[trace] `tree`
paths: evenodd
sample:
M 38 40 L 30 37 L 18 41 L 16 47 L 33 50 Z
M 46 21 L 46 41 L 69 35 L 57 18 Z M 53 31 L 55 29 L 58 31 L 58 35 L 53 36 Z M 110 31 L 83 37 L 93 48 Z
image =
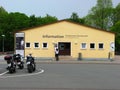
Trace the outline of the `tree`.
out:
M 112 15 L 113 17 L 112 13 L 113 11 L 112 0 L 97 0 L 97 5 L 91 9 L 89 13 L 85 18 L 85 22 L 86 24 L 97 28 L 109 30 L 109 29 L 112 25 L 113 21 L 112 20 Z
M 115 43 L 116 47 L 116 51 L 119 52 L 120 52 L 120 3 L 114 8 L 113 17 L 113 25 L 111 29 L 111 31 L 116 33 L 115 41 L 116 45 Z
M 84 24 L 84 19 L 83 18 L 79 18 L 79 17 L 77 13 L 73 12 L 70 18 L 68 18 L 68 20 L 78 23 Z
M 71 19 L 75 21 L 78 21 L 79 17 L 77 13 L 73 12 L 70 18 Z
M 51 16 L 47 14 L 46 15 L 45 17 L 42 17 L 41 21 L 42 23 L 41 22 L 42 25 L 47 24 L 58 21 L 56 17 Z
M 2 42 L 3 38 L 2 35 L 5 34 L 5 30 L 3 29 L 7 26 L 6 22 L 7 18 L 6 17 L 8 16 L 8 12 L 2 7 L 0 7 L 0 42 L 1 42 Z M 0 43 L 0 47 L 0 51 L 2 51 L 2 46 L 3 48 L 2 43 Z
M 22 13 L 16 12 L 14 13 L 9 13 L 8 22 L 10 27 L 10 31 L 12 28 L 12 31 L 19 30 L 17 29 L 22 29 L 28 27 L 29 27 L 29 17 L 26 15 Z
M 13 51 L 14 49 L 14 37 L 13 33 L 18 30 L 25 29 L 23 28 L 33 27 L 38 25 L 42 25 L 50 23 L 57 21 L 57 18 L 55 17 L 53 17 L 47 14 L 45 17 L 35 17 L 35 15 L 32 15 L 29 17 L 23 13 L 15 12 L 14 14 L 13 12 L 9 13 L 2 7 L 0 7 L 0 41 L 1 42 L 2 42 L 3 39 L 1 36 L 2 35 L 4 34 L 5 35 L 4 40 L 5 44 L 4 48 L 5 46 L 5 51 Z M 2 51 L 2 44 L 3 43 L 0 43 L 0 51 Z
M 119 3 L 114 10 L 114 11 L 113 15 L 114 13 L 113 21 L 114 19 L 113 25 L 115 25 L 119 20 L 120 22 L 120 3 Z
M 0 15 L 3 14 L 8 14 L 8 13 L 1 5 L 0 7 Z
M 0 33 L 1 35 L 4 31 L 3 28 L 5 24 L 7 19 L 6 18 L 8 15 L 7 11 L 2 7 L 0 7 Z
M 117 52 L 120 52 L 120 21 L 118 21 L 111 29 L 111 31 L 116 33 L 115 41 L 116 49 Z
M 37 17 L 36 19 L 35 15 L 31 15 L 29 18 L 29 26 L 32 27 L 37 25 Z

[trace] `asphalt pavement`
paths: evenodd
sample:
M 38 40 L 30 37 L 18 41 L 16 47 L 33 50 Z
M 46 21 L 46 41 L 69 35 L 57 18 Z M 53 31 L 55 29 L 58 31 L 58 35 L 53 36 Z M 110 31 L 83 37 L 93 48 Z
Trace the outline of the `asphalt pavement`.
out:
M 23 70 L 21 70 L 17 69 L 17 72 L 13 74 L 5 73 L 4 75 L 3 72 L 0 76 L 0 90 L 120 90 L 120 65 L 96 64 L 37 64 L 37 67 L 35 72 L 33 73 L 28 73 L 25 67 Z M 2 66 L 5 64 L 0 64 L 0 68 L 2 69 L 6 66 Z M 40 67 L 43 71 L 44 69 L 44 72 L 41 72 Z M 2 71 L 1 69 L 0 71 Z
M 84 60 L 79 61 L 71 60 L 62 60 L 58 61 L 52 60 L 36 60 L 36 65 L 37 67 L 35 72 L 30 74 L 27 71 L 26 65 L 25 64 L 25 68 L 22 70 L 17 69 L 17 72 L 13 74 L 6 73 L 6 63 L 4 59 L 4 55 L 1 55 L 0 58 L 0 90 L 120 90 L 120 64 L 120 56 L 115 56 L 115 59 L 112 61 L 108 60 L 102 61 L 98 60 L 100 61 L 90 60 L 92 61 Z

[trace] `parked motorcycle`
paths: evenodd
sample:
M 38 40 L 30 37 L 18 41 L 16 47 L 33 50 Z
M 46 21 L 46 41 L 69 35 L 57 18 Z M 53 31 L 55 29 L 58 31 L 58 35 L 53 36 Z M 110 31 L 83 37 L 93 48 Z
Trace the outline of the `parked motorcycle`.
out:
M 20 54 L 14 54 L 13 57 L 13 59 L 18 67 L 20 68 L 18 69 L 23 69 L 24 67 L 24 63 L 22 58 Z
M 16 72 L 16 65 L 14 61 L 12 60 L 12 56 L 8 55 L 4 57 L 4 60 L 6 60 L 8 65 L 7 69 L 9 70 L 9 73 L 13 73 Z
M 36 70 L 36 65 L 34 59 L 35 58 L 31 56 L 31 53 L 28 57 L 27 55 L 26 65 L 27 63 L 27 69 L 29 73 L 31 73 Z

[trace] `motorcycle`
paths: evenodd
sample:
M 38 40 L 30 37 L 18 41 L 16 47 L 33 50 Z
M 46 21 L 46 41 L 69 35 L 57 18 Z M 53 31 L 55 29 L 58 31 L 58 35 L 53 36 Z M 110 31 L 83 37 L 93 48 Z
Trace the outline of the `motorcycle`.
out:
M 34 61 L 34 58 L 30 55 L 31 56 L 27 56 L 27 62 L 26 60 L 27 68 L 28 72 L 31 73 L 35 71 L 36 69 L 36 65 Z
M 23 69 L 24 67 L 24 63 L 22 58 L 20 54 L 14 54 L 13 57 L 13 59 L 18 67 L 20 68 L 18 69 Z
M 8 65 L 7 69 L 9 70 L 9 73 L 15 73 L 16 71 L 16 65 L 14 61 L 12 60 L 12 56 L 7 55 L 7 56 L 4 57 L 4 60 L 6 60 Z

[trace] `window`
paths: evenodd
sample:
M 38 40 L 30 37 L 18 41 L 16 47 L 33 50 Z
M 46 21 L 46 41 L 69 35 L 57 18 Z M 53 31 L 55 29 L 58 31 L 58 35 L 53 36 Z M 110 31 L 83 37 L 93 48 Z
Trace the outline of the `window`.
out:
M 82 43 L 81 45 L 81 49 L 86 49 L 87 46 L 86 43 Z
M 30 43 L 28 42 L 26 42 L 26 48 L 30 48 Z
M 48 48 L 48 44 L 47 43 L 43 43 L 43 48 Z
M 39 43 L 34 43 L 34 48 L 39 48 Z
M 90 43 L 90 49 L 95 49 L 95 44 L 94 43 Z
M 104 44 L 103 43 L 99 43 L 99 49 L 103 49 L 104 48 Z

